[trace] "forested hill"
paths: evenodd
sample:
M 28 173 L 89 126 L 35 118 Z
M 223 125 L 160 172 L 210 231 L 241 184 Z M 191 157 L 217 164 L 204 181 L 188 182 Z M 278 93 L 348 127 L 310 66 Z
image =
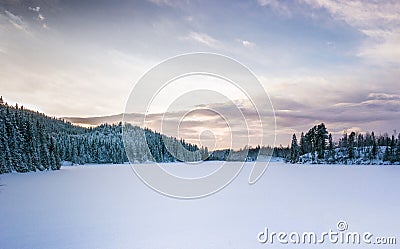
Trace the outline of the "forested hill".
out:
M 44 114 L 26 109 L 18 106 L 10 106 L 0 98 L 0 173 L 52 170 L 58 170 L 61 166 L 62 162 L 66 161 L 74 164 L 97 163 L 123 163 L 128 161 L 123 144 L 122 133 L 122 124 L 114 125 L 103 124 L 95 128 L 85 128 L 73 125 L 61 119 L 48 117 Z M 135 134 L 144 134 L 151 150 L 151 156 L 144 144 L 140 144 L 135 149 L 134 159 L 139 162 L 153 160 L 159 162 L 170 162 L 178 160 L 166 150 L 164 141 L 177 148 L 184 148 L 190 151 L 198 151 L 198 153 L 191 153 L 190 157 L 180 152 L 182 158 L 188 161 L 193 160 L 200 160 L 204 154 L 204 150 L 178 139 L 167 137 L 159 133 L 137 127 L 132 127 Z M 175 146 L 179 144 L 184 146 Z

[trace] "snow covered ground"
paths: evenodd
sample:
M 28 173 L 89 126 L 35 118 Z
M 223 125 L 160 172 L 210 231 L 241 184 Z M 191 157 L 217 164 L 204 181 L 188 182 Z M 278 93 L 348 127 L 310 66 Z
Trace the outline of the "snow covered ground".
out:
M 400 242 L 400 166 L 361 166 L 291 165 L 273 161 L 259 182 L 250 186 L 247 182 L 251 167 L 245 167 L 238 177 L 226 188 L 214 195 L 205 198 L 193 200 L 179 200 L 166 197 L 155 192 L 143 184 L 134 174 L 129 165 L 64 166 L 60 171 L 0 175 L 0 184 L 4 184 L 0 189 L 0 249 L 25 248 L 68 248 L 103 249 L 132 248 L 147 249 L 214 248 L 218 249 L 235 248 L 399 248 Z M 337 230 L 336 223 L 342 220 L 348 222 L 348 231 L 361 233 L 370 232 L 377 236 L 397 237 L 397 245 L 353 245 L 328 243 L 316 245 L 283 245 L 277 242 L 272 245 L 258 243 L 257 235 L 267 226 L 270 232 L 313 232 L 320 234 L 330 229 Z M 165 164 L 164 168 L 178 173 L 211 171 L 219 166 L 217 162 L 208 162 L 201 168 L 194 166 L 187 167 L 182 164 Z

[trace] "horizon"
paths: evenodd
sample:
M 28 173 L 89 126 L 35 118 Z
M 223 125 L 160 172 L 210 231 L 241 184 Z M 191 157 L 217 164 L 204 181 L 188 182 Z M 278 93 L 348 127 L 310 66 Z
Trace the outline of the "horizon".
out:
M 242 63 L 253 71 L 269 95 L 275 109 L 277 127 L 275 144 L 289 145 L 292 134 L 307 130 L 315 124 L 323 122 L 337 138 L 345 130 L 361 132 L 374 131 L 381 134 L 400 129 L 397 125 L 400 120 L 400 90 L 398 86 L 400 59 L 400 3 L 391 1 L 354 1 L 330 0 L 320 1 L 306 0 L 278 1 L 274 0 L 211 2 L 149 0 L 145 1 L 122 1 L 118 4 L 102 1 L 81 3 L 66 1 L 54 1 L 21 2 L 7 1 L 0 3 L 0 60 L 2 64 L 2 92 L 10 103 L 17 103 L 51 116 L 62 117 L 101 117 L 123 113 L 129 92 L 138 80 L 153 66 L 176 55 L 196 51 L 224 54 Z M 172 118 L 198 105 L 230 112 L 235 107 L 205 94 L 202 98 L 181 100 L 182 105 L 168 111 Z M 217 130 L 223 138 L 227 133 L 203 113 L 193 128 L 194 120 L 188 120 L 181 137 L 197 137 L 200 130 Z M 190 90 L 193 85 L 215 85 L 220 83 L 206 78 L 192 78 L 185 88 Z M 164 96 L 154 108 L 151 122 L 156 123 L 160 113 L 168 96 Z M 241 96 L 231 92 L 231 98 L 240 101 Z M 222 84 L 218 89 L 227 90 Z

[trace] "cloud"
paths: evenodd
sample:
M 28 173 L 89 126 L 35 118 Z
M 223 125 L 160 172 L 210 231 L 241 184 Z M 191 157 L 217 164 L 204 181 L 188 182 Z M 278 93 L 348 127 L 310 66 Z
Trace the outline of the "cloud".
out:
M 257 0 L 257 2 L 260 6 L 264 7 L 268 7 L 274 10 L 280 14 L 285 14 L 283 15 L 290 16 L 291 14 L 291 12 L 288 7 L 283 1 L 275 0 Z
M 400 50 L 398 44 L 400 44 L 400 2 L 387 0 L 381 1 L 363 1 L 357 0 L 353 1 L 341 0 L 299 0 L 299 2 L 305 3 L 316 9 L 325 9 L 335 19 L 343 21 L 365 35 L 367 39 L 361 47 L 357 54 L 359 56 L 365 58 L 370 62 L 379 64 L 383 62 L 388 63 L 400 63 Z
M 400 28 L 396 29 L 388 30 L 363 30 L 362 32 L 370 38 L 363 44 L 358 54 L 361 58 L 362 57 L 369 59 L 369 61 L 373 61 L 377 60 L 378 63 L 382 62 L 386 62 L 400 64 Z
M 371 93 L 368 95 L 368 99 L 383 100 L 400 100 L 400 95 L 396 94 L 379 93 Z
M 193 16 L 186 16 L 184 19 L 188 22 L 192 22 L 194 20 Z
M 150 2 L 160 6 L 163 5 L 171 5 L 171 1 L 167 0 L 147 0 Z
M 37 19 L 41 25 L 43 29 L 48 29 L 48 27 L 45 21 L 46 18 L 40 13 L 38 13 L 38 15 Z
M 280 3 L 276 0 L 257 0 L 258 4 L 262 6 L 278 5 Z
M 193 31 L 188 34 L 187 39 L 189 39 L 197 42 L 212 48 L 216 48 L 220 46 L 219 45 L 220 42 L 209 35 L 208 34 L 195 32 L 194 33 Z
M 237 41 L 241 43 L 245 48 L 253 48 L 257 45 L 255 43 L 247 40 L 242 40 L 238 39 Z
M 11 9 L 13 9 L 13 13 L 9 10 L 4 10 L 5 16 L 8 20 L 8 22 L 12 24 L 12 26 L 32 36 L 34 35 L 34 28 L 38 25 L 46 30 L 48 27 L 47 23 L 45 22 L 46 18 L 40 11 L 42 9 L 38 6 L 36 7 L 32 7 L 20 6 L 19 8 L 15 6 Z M 14 14 L 14 13 L 18 13 L 18 15 Z M 31 22 L 35 20 L 37 22 Z
M 158 6 L 164 6 L 177 7 L 181 4 L 182 4 L 183 1 L 173 0 L 147 0 L 147 1 L 157 5 Z
M 372 131 L 387 132 L 394 129 L 393 124 L 400 122 L 400 95 L 384 93 L 371 93 L 363 95 L 359 101 L 353 101 L 351 96 L 347 98 L 347 102 L 327 103 L 307 103 L 289 98 L 277 97 L 271 98 L 274 104 L 277 123 L 277 130 L 278 144 L 286 144 L 291 134 L 306 131 L 316 124 L 322 122 L 326 123 L 330 131 L 337 136 L 342 135 L 344 130 L 353 131 Z M 267 111 L 269 107 L 259 108 L 260 114 L 245 104 L 231 102 L 200 105 L 190 116 L 186 116 L 187 110 L 172 112 L 151 114 L 147 116 L 146 126 L 150 128 L 171 136 L 179 136 L 195 143 L 202 130 L 212 130 L 221 141 L 218 145 L 219 149 L 229 145 L 228 141 L 230 130 L 234 132 L 241 143 L 246 144 L 248 136 L 252 145 L 257 143 L 261 131 L 258 125 L 259 114 L 269 117 L 271 113 Z M 122 115 L 91 118 L 65 118 L 75 123 L 87 125 L 97 125 L 105 122 L 114 123 L 121 121 Z M 133 123 L 144 118 L 143 114 L 126 114 L 127 119 Z M 243 114 L 247 123 L 247 127 L 243 121 L 243 117 L 237 113 L 239 109 Z M 228 120 L 229 128 L 222 117 L 215 113 L 219 113 Z M 273 123 L 263 124 L 272 127 Z M 161 131 L 161 122 L 163 123 Z
M 28 9 L 35 12 L 39 12 L 40 11 L 40 7 L 38 6 L 36 7 L 28 7 Z
M 387 132 L 400 127 L 395 127 L 400 121 L 400 95 L 397 90 L 395 83 L 382 84 L 378 91 L 375 86 L 367 81 L 362 81 L 348 77 L 346 79 L 331 76 L 327 77 L 308 75 L 299 75 L 296 76 L 280 78 L 268 77 L 260 77 L 261 81 L 269 93 L 276 112 L 278 131 L 278 141 L 287 141 L 294 132 L 306 131 L 316 123 L 323 122 L 327 124 L 330 131 L 336 131 L 341 134 L 343 130 L 352 127 L 360 127 L 364 130 L 374 130 L 380 132 Z
M 41 21 L 45 20 L 45 18 L 40 12 L 38 15 L 39 20 Z
M 7 17 L 9 22 L 16 28 L 23 31 L 28 32 L 27 30 L 28 28 L 27 24 L 22 20 L 22 17 L 17 16 L 7 10 L 5 10 L 4 13 L 5 13 Z
M 28 7 L 28 9 L 34 12 L 37 12 L 37 19 L 41 25 L 44 29 L 47 29 L 48 27 L 46 23 L 43 21 L 46 19 L 42 13 L 40 13 L 40 9 L 42 9 L 38 6 L 36 7 Z
M 302 131 L 306 131 L 315 124 L 321 122 L 325 122 L 332 133 L 338 135 L 342 134 L 343 130 L 354 130 L 356 126 L 358 131 L 372 131 L 387 132 L 395 128 L 400 120 L 400 97 L 385 93 L 371 93 L 363 96 L 362 100 L 358 101 L 351 101 L 351 97 L 348 98 L 349 102 L 339 102 L 335 104 L 315 105 L 311 105 L 301 106 L 294 110 L 289 111 L 278 109 L 276 111 L 278 127 L 285 129 L 292 129 L 298 132 Z M 285 106 L 285 101 L 281 100 L 280 106 Z M 290 106 L 294 105 L 290 102 Z
M 365 1 L 355 0 L 351 1 L 345 0 L 298 0 L 308 4 L 314 8 L 323 8 L 327 10 L 334 18 L 339 19 L 344 21 L 350 25 L 355 27 L 370 26 L 375 26 L 378 24 L 391 24 L 391 22 L 398 22 L 400 19 L 399 13 L 400 3 L 397 1 L 389 1 L 385 0 L 381 1 Z

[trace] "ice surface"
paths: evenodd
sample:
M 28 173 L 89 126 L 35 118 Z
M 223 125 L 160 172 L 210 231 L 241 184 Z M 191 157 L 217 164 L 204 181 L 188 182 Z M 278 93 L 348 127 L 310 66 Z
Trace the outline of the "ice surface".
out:
M 0 189 L 0 248 L 39 248 L 43 249 L 50 248 L 108 248 L 172 249 L 188 248 L 192 249 L 257 248 L 398 248 L 400 241 L 400 202 L 399 198 L 400 184 L 400 166 L 363 166 L 291 165 L 273 161 L 259 182 L 250 186 L 248 180 L 251 168 L 246 165 L 241 173 L 228 187 L 209 197 L 193 200 L 181 200 L 169 198 L 155 192 L 141 182 L 128 165 L 65 166 L 59 171 L 0 175 L 0 184 L 4 184 Z M 397 236 L 397 245 L 376 246 L 354 245 L 333 245 L 329 243 L 318 245 L 302 245 L 260 244 L 257 240 L 257 235 L 267 227 L 274 232 L 304 232 L 309 231 L 320 233 L 336 228 L 336 223 L 340 220 L 345 220 L 349 225 L 349 231 L 360 232 L 370 232 L 380 236 Z M 190 168 L 201 174 L 201 168 L 194 166 L 187 167 L 183 164 L 164 164 L 163 167 L 170 172 L 190 174 Z M 215 162 L 205 164 L 204 171 L 209 172 L 220 165 Z

